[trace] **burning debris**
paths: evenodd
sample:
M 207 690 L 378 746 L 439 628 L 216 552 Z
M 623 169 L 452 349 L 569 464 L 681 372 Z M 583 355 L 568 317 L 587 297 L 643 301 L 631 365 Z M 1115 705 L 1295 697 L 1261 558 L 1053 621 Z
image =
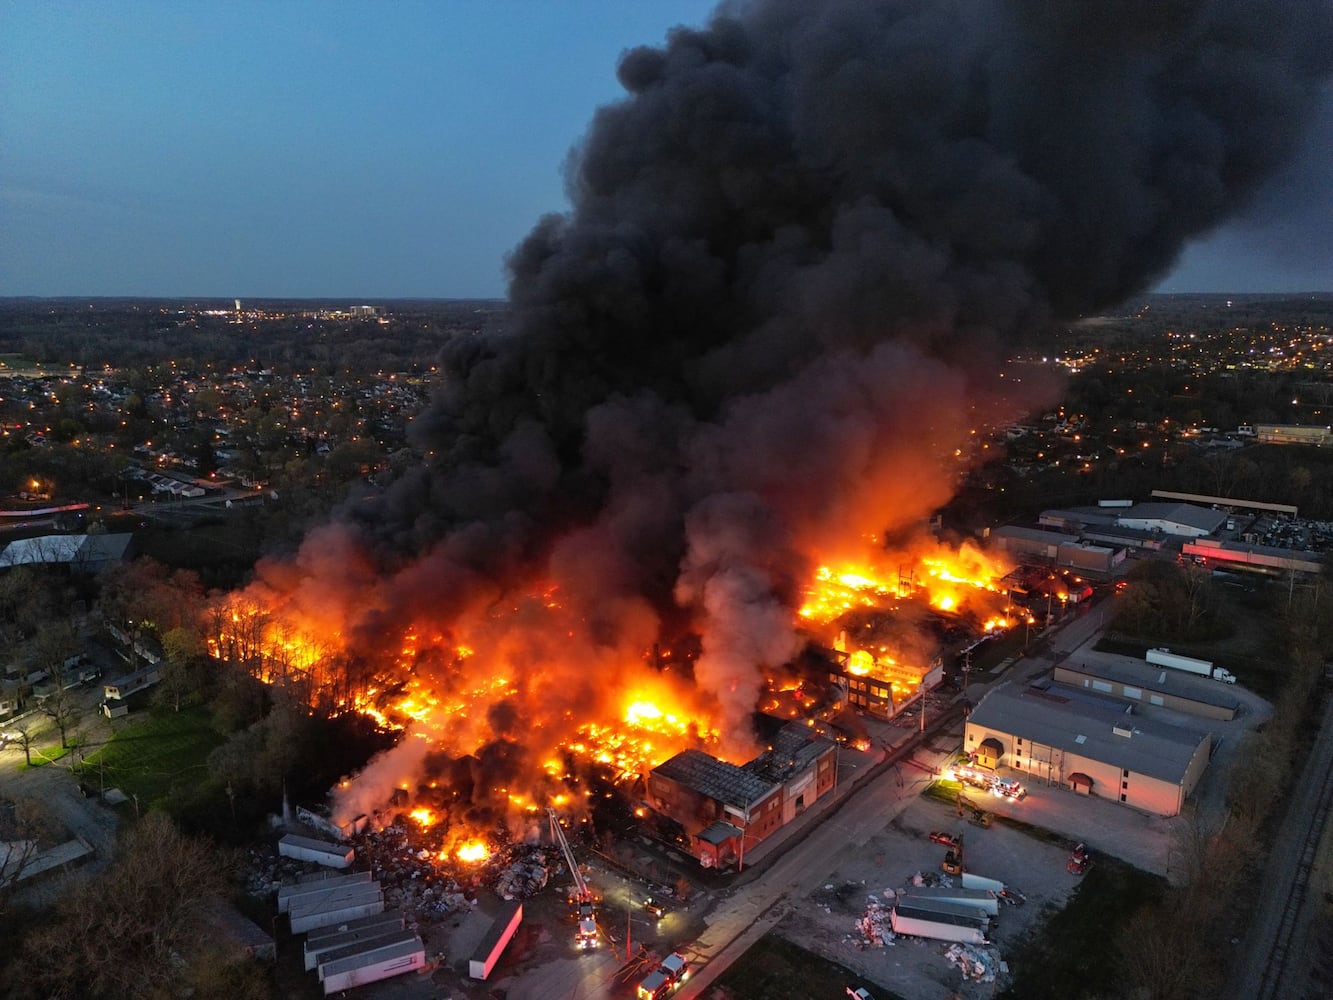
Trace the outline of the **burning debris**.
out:
M 421 461 L 386 492 L 311 534 L 293 560 L 263 562 L 252 587 L 217 606 L 213 650 L 334 710 L 371 712 L 406 735 L 336 798 L 340 819 L 372 811 L 396 786 L 437 784 L 453 828 L 532 830 L 556 795 L 586 800 L 590 774 L 632 776 L 688 747 L 740 762 L 756 751 L 748 721 L 774 675 L 852 603 L 903 599 L 901 577 L 885 589 L 878 567 L 900 566 L 945 615 L 983 592 L 934 569 L 918 525 L 951 497 L 961 474 L 981 459 L 985 430 L 1055 394 L 1003 361 L 1008 341 L 1117 302 L 1163 273 L 1187 239 L 1221 222 L 1293 148 L 1333 59 L 1329 6 L 1313 0 L 1202 4 L 1018 5 L 882 0 L 757 0 L 725 5 L 703 29 L 676 28 L 662 47 L 628 51 L 618 69 L 627 97 L 599 110 L 569 169 L 570 212 L 543 219 L 510 257 L 512 323 L 495 336 L 459 335 L 444 348 L 442 388 L 411 430 Z M 865 649 L 874 663 L 928 664 L 926 639 L 908 649 Z

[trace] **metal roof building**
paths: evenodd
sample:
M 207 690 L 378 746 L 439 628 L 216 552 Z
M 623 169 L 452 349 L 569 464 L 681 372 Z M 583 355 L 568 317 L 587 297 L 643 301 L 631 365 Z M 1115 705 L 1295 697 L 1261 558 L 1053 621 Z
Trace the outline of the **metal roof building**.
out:
M 1002 749 L 996 764 L 1027 774 L 1029 778 L 1112 799 L 1160 815 L 1176 815 L 1207 766 L 1212 738 L 1133 715 L 1131 706 L 1101 696 L 1059 686 L 1018 688 L 1011 682 L 992 689 L 973 710 L 966 723 L 965 748 L 974 752 L 983 741 L 994 740 Z
M 1054 667 L 1054 679 L 1057 683 L 1082 688 L 1122 699 L 1133 704 L 1144 704 L 1163 707 L 1195 715 L 1222 720 L 1234 719 L 1240 708 L 1240 700 L 1212 679 L 1192 676 L 1180 671 L 1137 662 L 1085 664 L 1066 661 Z

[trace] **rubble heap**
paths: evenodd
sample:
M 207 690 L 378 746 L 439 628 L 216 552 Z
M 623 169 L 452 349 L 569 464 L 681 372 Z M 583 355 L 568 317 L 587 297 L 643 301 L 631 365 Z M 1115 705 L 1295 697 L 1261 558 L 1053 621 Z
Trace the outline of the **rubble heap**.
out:
M 891 903 L 887 905 L 876 896 L 868 896 L 865 912 L 858 918 L 855 925 L 859 938 L 854 940 L 859 948 L 880 947 L 893 944 L 895 936 L 891 928 L 890 908 Z M 895 894 L 893 890 L 889 889 L 884 892 L 885 897 L 891 899 Z
M 946 959 L 960 970 L 965 978 L 975 982 L 991 983 L 995 981 L 1001 965 L 998 953 L 991 949 L 971 945 L 954 943 L 945 950 Z

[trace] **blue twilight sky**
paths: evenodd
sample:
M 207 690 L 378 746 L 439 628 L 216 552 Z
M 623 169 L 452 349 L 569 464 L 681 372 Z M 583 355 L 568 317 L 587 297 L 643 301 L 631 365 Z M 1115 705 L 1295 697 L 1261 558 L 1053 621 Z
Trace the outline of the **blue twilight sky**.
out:
M 560 165 L 598 107 L 622 95 L 614 74 L 619 53 L 638 43 L 660 43 L 671 25 L 703 23 L 714 0 L 473 0 L 322 2 L 0 0 L 0 295 L 108 295 L 246 297 L 463 297 L 503 295 L 503 258 L 543 212 L 565 208 Z M 1329 101 L 1300 159 L 1262 191 L 1243 217 L 1185 254 L 1164 291 L 1333 291 L 1333 110 Z

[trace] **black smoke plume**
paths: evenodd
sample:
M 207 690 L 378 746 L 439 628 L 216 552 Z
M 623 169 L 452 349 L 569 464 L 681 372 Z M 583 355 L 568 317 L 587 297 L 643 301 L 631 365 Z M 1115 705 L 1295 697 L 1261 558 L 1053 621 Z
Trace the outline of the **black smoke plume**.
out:
M 941 461 L 1005 398 L 997 364 L 1018 338 L 1120 301 L 1165 273 L 1185 242 L 1233 214 L 1297 142 L 1331 66 L 1333 26 L 1324 0 L 1012 0 L 759 0 L 723 4 L 706 27 L 674 29 L 664 45 L 627 51 L 618 69 L 627 97 L 599 111 L 566 168 L 571 211 L 543 218 L 509 258 L 512 319 L 502 335 L 457 338 L 443 352 L 444 387 L 412 427 L 424 463 L 352 526 L 374 570 L 347 580 L 363 590 L 341 602 L 370 634 L 427 616 L 444 622 L 481 602 L 503 602 L 536 579 L 556 580 L 588 649 L 646 648 L 670 618 L 704 637 L 695 679 L 738 720 L 752 708 L 760 670 L 796 649 L 791 611 L 814 554 L 913 522 L 949 497 L 954 475 Z M 301 558 L 315 566 L 326 535 Z

